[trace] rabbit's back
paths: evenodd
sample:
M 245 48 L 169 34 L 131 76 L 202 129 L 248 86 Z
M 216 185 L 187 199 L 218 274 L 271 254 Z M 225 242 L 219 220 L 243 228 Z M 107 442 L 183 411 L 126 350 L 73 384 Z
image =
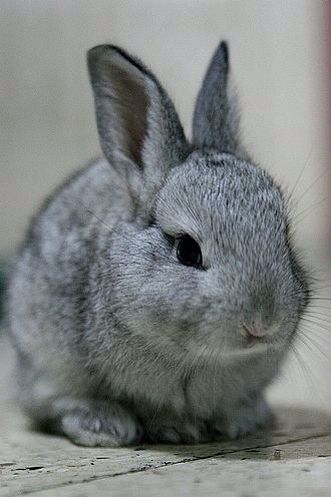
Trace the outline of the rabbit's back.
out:
M 46 374 L 57 378 L 57 382 L 61 382 L 61 373 L 65 384 L 69 373 L 72 380 L 71 387 L 75 384 L 75 375 L 80 386 L 84 384 L 81 368 L 76 366 L 87 360 L 87 352 L 83 336 L 89 302 L 89 284 L 90 270 L 98 256 L 100 238 L 105 231 L 110 232 L 121 214 L 123 197 L 116 175 L 107 162 L 100 160 L 74 175 L 47 200 L 31 224 L 25 241 L 17 258 L 9 289 L 9 311 L 11 318 L 10 332 L 19 358 L 19 366 L 22 387 L 28 382 L 38 386 L 35 376 Z

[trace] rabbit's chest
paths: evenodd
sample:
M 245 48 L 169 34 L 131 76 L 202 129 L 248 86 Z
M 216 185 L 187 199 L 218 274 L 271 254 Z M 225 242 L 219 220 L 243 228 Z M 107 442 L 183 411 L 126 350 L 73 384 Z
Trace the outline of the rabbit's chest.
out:
M 139 367 L 139 372 L 128 367 L 125 371 L 121 370 L 120 374 L 113 375 L 111 383 L 113 392 L 118 400 L 127 399 L 143 417 L 148 417 L 158 412 L 171 413 L 175 416 L 183 416 L 196 417 L 202 419 L 208 419 L 227 410 L 229 406 L 234 406 L 246 397 L 258 392 L 268 383 L 274 372 L 264 367 L 260 358 L 256 357 L 250 363 L 229 365 L 221 364 L 202 367 L 195 371 L 187 378 L 183 380 L 183 372 L 179 367 L 169 368 L 152 367 L 152 363 L 146 361 L 147 366 L 143 370 Z
M 185 398 L 185 409 L 188 415 L 204 419 L 208 419 L 228 410 L 250 396 L 260 392 L 264 386 L 270 379 L 271 372 L 262 368 L 258 361 L 254 364 L 246 364 L 242 366 L 235 365 L 226 367 L 222 366 L 202 369 L 189 380 L 184 390 Z
M 165 374 L 162 378 L 160 374 L 146 380 L 140 378 L 139 385 L 135 384 L 135 389 L 134 396 L 139 399 L 139 403 L 141 407 L 141 399 L 146 399 L 147 405 L 152 406 L 153 413 L 156 407 L 161 411 L 170 412 L 177 416 L 183 416 L 198 417 L 204 419 L 208 419 L 222 411 L 226 410 L 226 406 L 235 404 L 247 395 L 247 391 L 258 390 L 261 381 L 256 381 L 258 373 L 254 368 L 242 371 L 234 368 L 232 369 L 219 367 L 210 369 L 206 368 L 199 371 L 184 382 L 173 374 Z

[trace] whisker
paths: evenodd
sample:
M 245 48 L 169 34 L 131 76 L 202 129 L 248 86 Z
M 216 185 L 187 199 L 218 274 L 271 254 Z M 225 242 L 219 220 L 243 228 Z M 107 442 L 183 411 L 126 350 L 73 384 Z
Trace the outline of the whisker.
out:
M 313 308 L 314 310 L 317 309 L 331 311 L 331 307 L 321 306 L 322 305 L 313 304 L 312 310 Z M 310 308 L 309 310 L 308 308 L 306 312 L 309 312 Z
M 312 151 L 313 149 L 313 145 L 312 145 L 309 152 L 304 164 L 304 165 L 299 174 L 289 195 L 290 200 L 292 197 L 293 199 L 294 193 L 300 181 L 303 176 L 305 170 L 311 158 Z
M 315 385 L 313 381 L 312 380 L 313 375 L 309 367 L 304 360 L 297 347 L 293 344 L 292 343 L 290 348 L 293 352 L 305 380 L 308 385 L 310 390 L 315 391 Z
M 303 210 L 297 214 L 292 218 L 294 222 L 296 225 L 303 221 L 313 209 L 329 199 L 329 197 L 324 197 L 323 199 L 311 205 Z M 302 216 L 302 215 L 306 213 L 306 215 Z
M 315 326 L 319 326 L 322 329 L 328 332 L 331 332 L 331 327 L 329 328 L 328 328 L 320 323 L 319 323 L 316 321 L 312 320 L 308 318 L 302 317 L 302 321 L 303 320 Z
M 75 197 L 75 201 L 76 201 L 82 206 L 83 206 L 86 211 L 94 217 L 110 231 L 110 232 L 113 231 L 111 227 L 106 224 L 103 219 L 98 216 L 98 215 L 86 206 L 80 199 L 76 198 Z
M 331 317 L 326 315 L 327 314 L 323 314 L 316 312 L 307 312 L 305 317 L 304 315 L 303 318 L 304 318 L 307 316 L 311 318 L 316 319 L 322 322 L 330 325 L 330 330 L 331 328 Z M 328 318 L 330 319 L 327 319 Z
M 319 338 L 323 338 L 324 341 L 331 344 L 331 336 L 330 334 L 326 334 L 324 329 L 319 327 L 316 325 L 318 327 L 312 327 L 311 323 L 307 323 L 303 322 L 305 323 L 301 323 L 301 328 L 308 332 L 310 337 L 316 336 L 316 334 Z
M 300 198 L 296 199 L 296 205 L 300 204 L 299 203 L 305 196 L 313 187 L 321 178 L 327 174 L 329 173 L 328 168 L 325 168 L 319 175 L 299 197 Z
M 312 336 L 311 335 L 307 336 L 307 331 L 305 332 L 302 331 L 303 335 L 308 342 L 325 358 L 328 362 L 331 361 L 331 357 L 326 354 L 320 347 L 317 343 L 312 340 Z M 310 351 L 313 352 L 313 349 L 310 348 Z M 328 341 L 327 343 L 329 344 Z M 301 337 L 302 339 L 302 336 Z
M 330 302 L 331 300 L 331 298 L 323 297 L 317 297 L 312 296 L 311 298 L 310 296 L 310 300 L 313 301 L 326 301 Z

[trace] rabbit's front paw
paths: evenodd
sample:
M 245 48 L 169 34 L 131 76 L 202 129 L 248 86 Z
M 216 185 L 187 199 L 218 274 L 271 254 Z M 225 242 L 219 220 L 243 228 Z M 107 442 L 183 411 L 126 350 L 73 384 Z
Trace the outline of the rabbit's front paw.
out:
M 60 422 L 61 432 L 69 438 L 73 442 L 78 445 L 94 447 L 94 446 L 107 447 L 128 445 L 137 443 L 141 440 L 143 432 L 142 427 L 131 413 L 118 404 L 112 403 L 108 404 L 89 401 L 85 406 L 80 405 L 64 413 Z
M 244 436 L 255 431 L 259 428 L 267 427 L 272 425 L 274 421 L 274 417 L 268 405 L 264 399 L 261 398 L 255 401 L 239 403 L 226 415 L 226 419 L 218 420 L 215 421 L 213 428 L 216 433 L 224 435 L 232 439 Z
M 201 422 L 196 422 L 194 423 L 188 420 L 184 421 L 173 420 L 169 419 L 169 421 L 162 420 L 162 422 L 154 424 L 147 429 L 147 439 L 152 442 L 170 443 L 177 444 L 192 444 L 210 441 L 210 437 L 205 424 Z

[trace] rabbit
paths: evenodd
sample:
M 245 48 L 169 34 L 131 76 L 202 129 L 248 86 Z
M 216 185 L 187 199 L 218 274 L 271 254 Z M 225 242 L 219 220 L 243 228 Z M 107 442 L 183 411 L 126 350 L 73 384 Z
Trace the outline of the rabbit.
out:
M 87 56 L 89 75 L 94 96 L 97 127 L 103 156 L 78 172 L 48 198 L 32 222 L 17 256 L 9 287 L 10 334 L 17 359 L 17 397 L 23 409 L 38 428 L 65 436 L 77 444 L 87 446 L 124 446 L 141 443 L 201 443 L 223 436 L 237 438 L 273 422 L 273 414 L 264 397 L 266 388 L 276 377 L 298 331 L 299 322 L 310 299 L 310 278 L 293 241 L 288 202 L 281 189 L 265 170 L 253 163 L 240 138 L 238 106 L 231 82 L 228 44 L 223 41 L 217 47 L 202 83 L 194 110 L 192 140 L 187 140 L 172 101 L 154 74 L 137 59 L 114 45 L 101 45 L 90 49 Z

